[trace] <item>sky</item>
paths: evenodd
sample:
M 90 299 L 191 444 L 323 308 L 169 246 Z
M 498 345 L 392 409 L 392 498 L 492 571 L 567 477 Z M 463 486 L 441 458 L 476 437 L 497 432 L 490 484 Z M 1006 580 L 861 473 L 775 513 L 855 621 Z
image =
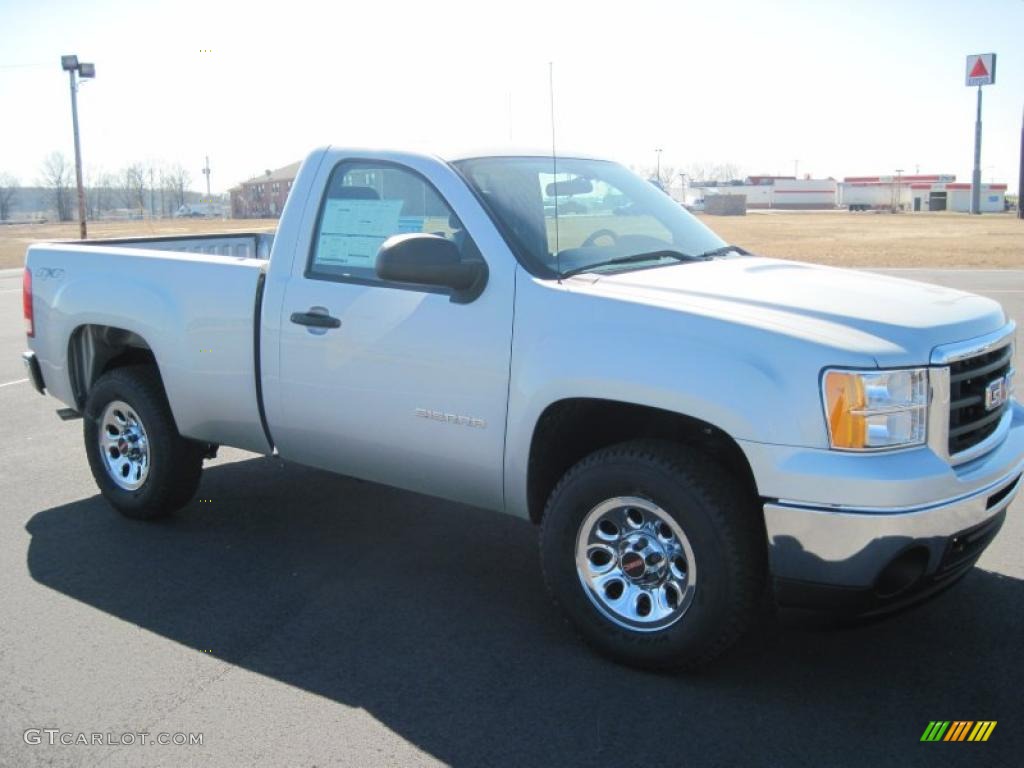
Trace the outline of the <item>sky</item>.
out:
M 352 2 L 197 2 L 0 0 L 0 171 L 14 174 L 24 186 L 37 183 L 43 158 L 54 150 L 73 156 L 69 88 L 59 55 L 71 53 L 96 64 L 97 78 L 79 89 L 83 161 L 88 173 L 115 172 L 130 163 L 182 164 L 200 190 L 204 157 L 209 154 L 213 192 L 297 160 L 324 144 L 446 153 L 472 148 L 551 147 L 549 62 L 553 63 L 557 147 L 592 153 L 641 169 L 652 167 L 659 147 L 663 164 L 683 170 L 696 164 L 731 163 L 744 174 L 810 174 L 814 177 L 903 173 L 951 173 L 969 182 L 972 168 L 976 89 L 964 86 L 966 54 L 997 52 L 997 84 L 984 88 L 983 180 L 1017 184 L 1024 88 L 1024 0 L 799 2 L 795 0 L 630 2 L 385 0 Z

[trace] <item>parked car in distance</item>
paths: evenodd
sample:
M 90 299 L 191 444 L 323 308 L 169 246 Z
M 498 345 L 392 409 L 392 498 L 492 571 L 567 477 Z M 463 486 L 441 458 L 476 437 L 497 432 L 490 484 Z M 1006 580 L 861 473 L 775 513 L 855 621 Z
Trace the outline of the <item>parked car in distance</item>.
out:
M 219 218 L 224 216 L 225 210 L 222 204 L 215 203 L 191 203 L 181 205 L 175 212 L 174 216 L 177 218 Z

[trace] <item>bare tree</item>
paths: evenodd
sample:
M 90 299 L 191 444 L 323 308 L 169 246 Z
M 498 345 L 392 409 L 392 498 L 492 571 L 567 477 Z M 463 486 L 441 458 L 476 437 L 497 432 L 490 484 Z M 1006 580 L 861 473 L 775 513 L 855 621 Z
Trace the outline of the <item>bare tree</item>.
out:
M 11 207 L 20 187 L 16 178 L 9 174 L 5 173 L 0 173 L 0 221 L 10 219 Z
M 180 164 L 176 163 L 169 167 L 162 176 L 164 180 L 170 201 L 170 207 L 176 210 L 186 202 L 186 194 L 191 183 L 191 178 L 189 173 Z
M 51 190 L 51 199 L 60 221 L 70 221 L 72 217 L 71 192 L 71 181 L 73 170 L 70 164 L 61 152 L 53 152 L 43 160 L 41 185 Z
M 705 162 L 697 162 L 689 164 L 687 173 L 691 180 L 701 182 L 706 181 L 717 180 L 714 164 Z
M 663 164 L 660 168 L 660 176 L 658 179 L 663 189 L 667 191 L 671 189 L 673 181 L 678 175 L 675 167 Z
M 644 178 L 650 181 L 657 181 L 663 189 L 668 190 L 674 178 L 678 177 L 678 172 L 673 166 L 663 164 L 659 167 L 655 166 L 643 166 L 633 170 Z
M 94 220 L 100 218 L 103 212 L 111 208 L 111 200 L 112 190 L 115 185 L 113 177 L 109 173 L 101 171 L 97 172 L 93 171 L 88 173 L 85 184 L 87 217 Z
M 171 217 L 181 205 L 176 203 L 179 196 L 177 190 L 175 180 L 171 171 L 165 167 L 160 170 L 159 183 L 159 188 L 160 208 L 164 217 Z
M 734 163 L 722 163 L 716 166 L 716 173 L 719 179 L 723 181 L 729 181 L 738 180 L 742 178 L 739 168 Z
M 664 191 L 669 192 L 675 180 L 678 178 L 679 172 L 674 166 L 661 164 L 660 168 L 657 166 L 644 166 L 637 171 L 642 177 L 650 181 L 657 181 L 660 186 Z
M 146 171 L 142 164 L 136 163 L 122 169 L 118 176 L 115 184 L 116 190 L 124 207 L 131 209 L 146 209 Z
M 690 179 L 697 182 L 708 181 L 728 182 L 742 178 L 739 168 L 734 163 L 696 162 L 689 165 L 686 172 Z

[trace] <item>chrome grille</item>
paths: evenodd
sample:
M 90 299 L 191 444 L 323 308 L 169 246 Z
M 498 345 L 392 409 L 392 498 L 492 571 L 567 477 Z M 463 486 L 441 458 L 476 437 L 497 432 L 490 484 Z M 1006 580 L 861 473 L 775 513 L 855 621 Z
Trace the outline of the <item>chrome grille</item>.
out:
M 986 390 L 991 383 L 1005 376 L 1011 370 L 1013 351 L 1012 344 L 985 353 L 952 363 L 949 368 L 950 396 L 950 411 L 948 441 L 948 453 L 954 456 L 977 445 L 995 432 L 1003 415 L 1009 406 L 1008 401 L 990 410 L 986 407 Z

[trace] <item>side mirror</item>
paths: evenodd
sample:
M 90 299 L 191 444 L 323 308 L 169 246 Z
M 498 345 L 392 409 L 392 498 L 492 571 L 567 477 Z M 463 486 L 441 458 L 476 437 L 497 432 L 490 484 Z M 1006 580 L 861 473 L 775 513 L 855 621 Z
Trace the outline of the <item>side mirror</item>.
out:
M 376 260 L 376 275 L 383 280 L 405 283 L 444 287 L 452 289 L 451 300 L 458 303 L 467 303 L 478 297 L 486 284 L 488 273 L 485 261 L 463 261 L 458 247 L 451 241 L 438 235 L 422 233 L 408 233 L 389 237 L 379 248 Z

